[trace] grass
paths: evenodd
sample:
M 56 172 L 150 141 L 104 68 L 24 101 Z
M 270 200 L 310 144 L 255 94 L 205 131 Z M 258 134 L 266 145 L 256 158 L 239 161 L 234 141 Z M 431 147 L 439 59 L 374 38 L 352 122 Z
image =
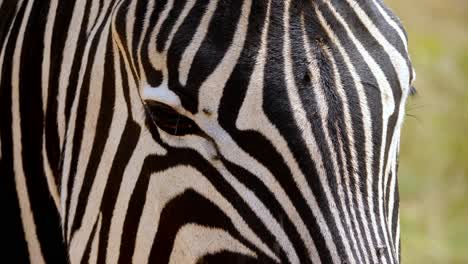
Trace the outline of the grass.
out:
M 406 122 L 403 130 L 400 160 L 401 219 L 402 263 L 468 263 L 468 86 L 468 0 L 414 0 L 410 1 L 400 0 L 387 0 L 386 2 L 402 20 L 408 32 L 410 51 L 418 77 L 415 85 L 419 93 L 408 101 Z

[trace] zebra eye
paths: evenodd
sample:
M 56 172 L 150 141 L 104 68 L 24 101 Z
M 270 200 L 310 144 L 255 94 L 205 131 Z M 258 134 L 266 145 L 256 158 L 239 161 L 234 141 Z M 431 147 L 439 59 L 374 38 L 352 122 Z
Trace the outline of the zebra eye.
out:
M 176 136 L 183 136 L 189 134 L 204 134 L 195 122 L 186 116 L 181 114 L 171 107 L 165 104 L 153 101 L 146 101 L 146 108 L 150 115 L 154 125 L 161 129 L 167 133 Z
M 409 95 L 412 96 L 417 94 L 417 89 L 412 85 L 410 86 Z

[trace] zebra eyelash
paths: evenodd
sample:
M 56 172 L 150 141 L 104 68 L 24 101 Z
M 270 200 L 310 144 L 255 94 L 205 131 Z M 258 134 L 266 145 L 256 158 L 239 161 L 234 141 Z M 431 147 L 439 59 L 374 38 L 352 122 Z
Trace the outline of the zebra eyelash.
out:
M 411 84 L 409 91 L 409 95 L 412 96 L 416 95 L 417 93 L 417 89 L 412 85 Z
M 157 102 L 152 101 L 148 101 L 145 108 L 149 114 L 148 118 L 152 119 L 151 125 L 154 125 L 169 134 L 176 136 L 182 136 L 190 134 L 196 134 L 200 135 L 204 134 L 195 122 L 189 118 L 181 114 L 171 107 L 165 104 Z

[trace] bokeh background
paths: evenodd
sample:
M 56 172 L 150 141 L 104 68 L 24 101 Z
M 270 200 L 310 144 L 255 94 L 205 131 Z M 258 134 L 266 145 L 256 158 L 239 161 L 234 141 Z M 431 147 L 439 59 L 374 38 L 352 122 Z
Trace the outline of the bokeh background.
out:
M 409 99 L 406 119 L 403 131 L 400 158 L 401 227 L 402 263 L 459 263 L 468 264 L 468 0 L 385 0 L 386 4 L 400 17 L 409 35 L 409 49 L 417 74 L 415 85 L 418 91 L 417 95 Z

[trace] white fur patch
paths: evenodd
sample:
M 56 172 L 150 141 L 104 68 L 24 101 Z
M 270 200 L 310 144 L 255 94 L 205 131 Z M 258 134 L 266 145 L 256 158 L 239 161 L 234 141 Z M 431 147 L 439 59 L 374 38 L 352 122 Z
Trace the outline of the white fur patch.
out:
M 171 106 L 175 108 L 180 106 L 181 105 L 181 101 L 179 97 L 172 91 L 169 89 L 166 83 L 164 83 L 157 87 L 145 86 L 142 90 L 141 96 L 143 100 L 150 100 L 166 104 L 166 105 Z

